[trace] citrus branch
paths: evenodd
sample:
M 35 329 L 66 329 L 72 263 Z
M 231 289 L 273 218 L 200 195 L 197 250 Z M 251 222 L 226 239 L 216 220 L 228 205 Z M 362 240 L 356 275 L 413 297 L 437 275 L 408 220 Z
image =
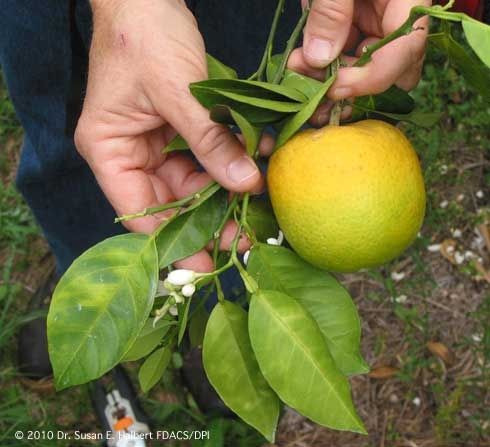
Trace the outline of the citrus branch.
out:
M 185 197 L 177 201 L 172 202 L 164 204 L 154 207 L 150 207 L 146 208 L 140 212 L 133 214 L 124 215 L 116 218 L 114 222 L 118 223 L 138 218 L 144 217 L 168 210 L 183 207 L 188 205 L 192 205 L 192 202 L 199 201 L 203 195 L 211 189 L 217 186 L 217 182 L 212 182 L 207 185 L 195 193 Z
M 256 79 L 260 81 L 263 79 L 264 72 L 266 71 L 267 65 L 271 58 L 272 54 L 274 41 L 279 19 L 283 12 L 285 0 L 279 0 L 276 8 L 271 28 L 266 44 L 265 50 L 260 64 L 258 69 L 254 75 L 249 78 L 251 80 Z
M 282 80 L 289 56 L 294 48 L 305 25 L 309 14 L 311 5 L 311 1 L 310 0 L 305 8 L 288 41 L 279 66 L 272 81 L 273 84 L 279 84 Z
M 442 6 L 438 5 L 430 7 L 418 6 L 413 7 L 407 20 L 396 30 L 387 36 L 373 44 L 363 48 L 363 54 L 354 65 L 356 67 L 361 67 L 370 61 L 373 53 L 394 40 L 409 34 L 414 31 L 415 31 L 421 28 L 414 28 L 414 25 L 417 20 L 426 15 L 432 16 L 437 18 L 455 21 L 460 21 L 459 14 L 445 12 L 454 5 L 455 0 L 450 0 L 446 5 Z

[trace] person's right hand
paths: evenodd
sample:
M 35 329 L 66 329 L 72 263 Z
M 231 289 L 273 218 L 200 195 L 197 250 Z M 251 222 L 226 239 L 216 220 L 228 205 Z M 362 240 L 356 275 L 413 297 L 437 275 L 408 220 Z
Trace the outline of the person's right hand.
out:
M 182 0 L 92 0 L 94 30 L 89 59 L 89 74 L 87 92 L 82 113 L 76 130 L 75 139 L 78 150 L 90 165 L 104 193 L 119 215 L 132 214 L 148 207 L 182 198 L 205 186 L 213 178 L 228 190 L 240 192 L 263 189 L 263 179 L 253 160 L 247 155 L 243 147 L 229 129 L 210 120 L 208 111 L 193 98 L 189 90 L 189 83 L 208 78 L 204 44 L 193 16 Z M 177 133 L 181 134 L 207 172 L 198 172 L 195 163 L 183 155 L 164 156 L 160 151 Z M 127 221 L 126 227 L 132 231 L 150 233 L 160 224 L 153 216 Z M 208 254 L 200 253 L 184 266 L 198 270 L 205 270 L 211 267 Z M 228 230 L 228 241 L 235 234 Z

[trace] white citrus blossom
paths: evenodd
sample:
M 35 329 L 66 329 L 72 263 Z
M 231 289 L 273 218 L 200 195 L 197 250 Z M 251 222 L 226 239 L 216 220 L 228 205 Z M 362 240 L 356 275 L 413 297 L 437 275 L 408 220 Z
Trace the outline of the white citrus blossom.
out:
M 275 238 L 268 238 L 266 242 L 267 242 L 267 244 L 275 246 L 279 246 L 280 245 L 279 241 Z
M 196 290 L 196 286 L 195 285 L 191 283 L 192 284 L 187 284 L 182 287 L 181 292 L 184 297 L 190 297 L 194 294 Z
M 192 283 L 196 278 L 196 273 L 192 270 L 182 269 L 178 269 L 170 272 L 167 277 L 167 281 L 171 284 L 177 286 L 183 286 Z

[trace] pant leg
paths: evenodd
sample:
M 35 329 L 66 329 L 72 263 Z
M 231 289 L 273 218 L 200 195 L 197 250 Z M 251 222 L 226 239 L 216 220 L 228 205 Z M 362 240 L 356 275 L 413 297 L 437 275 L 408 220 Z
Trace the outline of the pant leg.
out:
M 89 29 L 90 25 L 86 8 L 78 8 L 74 0 L 0 0 L 0 61 L 16 111 L 25 132 L 22 154 L 17 176 L 17 185 L 32 210 L 46 237 L 56 258 L 60 273 L 64 271 L 78 255 L 91 246 L 105 238 L 124 231 L 120 226 L 113 224 L 115 213 L 103 195 L 91 171 L 75 149 L 73 135 L 81 108 L 87 68 L 87 52 L 77 22 Z

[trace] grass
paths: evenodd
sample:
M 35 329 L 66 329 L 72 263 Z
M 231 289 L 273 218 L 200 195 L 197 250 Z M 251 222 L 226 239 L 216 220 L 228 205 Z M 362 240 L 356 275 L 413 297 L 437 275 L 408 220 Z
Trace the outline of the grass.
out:
M 456 240 L 458 251 L 472 251 L 490 269 L 489 247 L 476 242 L 475 228 L 488 220 L 488 202 L 490 195 L 489 149 L 490 145 L 490 108 L 441 57 L 429 52 L 423 80 L 413 94 L 421 109 L 442 112 L 441 124 L 428 129 L 403 126 L 422 159 L 428 194 L 427 216 L 420 236 L 409 250 L 399 259 L 377 271 L 347 276 L 343 279 L 359 306 L 363 325 L 363 351 L 371 366 L 391 365 L 399 371 L 395 376 L 380 380 L 358 376 L 352 380 L 355 401 L 370 433 L 368 438 L 332 431 L 319 427 L 288 411 L 284 415 L 278 434 L 277 444 L 281 446 L 453 446 L 481 446 L 490 444 L 490 291 L 475 266 L 475 259 L 467 259 L 461 264 L 453 264 L 437 252 L 430 252 L 426 247 L 450 239 Z M 0 208 L 0 355 L 3 360 L 0 369 L 0 445 L 24 445 L 12 437 L 16 430 L 81 430 L 92 432 L 99 429 L 91 408 L 86 387 L 82 386 L 55 394 L 51 391 L 42 393 L 23 386 L 15 367 L 15 334 L 21 324 L 34 315 L 23 316 L 29 295 L 37 286 L 45 247 L 29 210 L 15 189 L 13 173 L 18 160 L 21 132 L 5 88 L 0 87 Z M 236 421 L 209 418 L 199 412 L 188 393 L 174 379 L 178 374 L 177 367 L 147 396 L 142 396 L 144 406 L 153 417 L 156 428 L 211 430 L 212 442 L 191 445 L 252 447 L 263 445 L 265 441 L 245 425 Z M 447 347 L 454 357 L 450 364 L 426 349 L 429 341 L 436 341 Z M 37 441 L 36 446 L 67 445 L 51 441 Z M 393 272 L 406 274 L 402 280 L 391 279 Z M 476 197 L 477 190 L 484 193 L 484 199 Z M 460 230 L 462 236 L 454 237 L 454 230 Z

